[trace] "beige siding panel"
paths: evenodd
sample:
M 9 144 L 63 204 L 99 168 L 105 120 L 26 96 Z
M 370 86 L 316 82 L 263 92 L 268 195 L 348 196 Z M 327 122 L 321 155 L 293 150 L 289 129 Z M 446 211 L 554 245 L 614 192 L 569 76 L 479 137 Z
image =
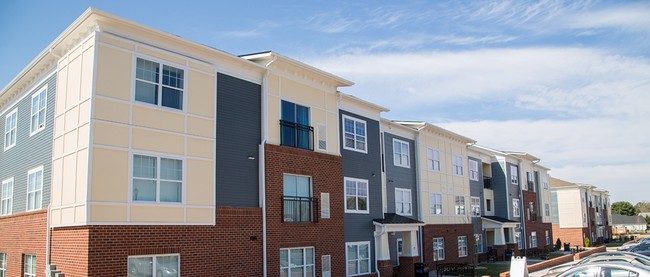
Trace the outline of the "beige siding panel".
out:
M 268 84 L 268 93 L 274 95 L 279 95 L 280 89 L 280 80 L 279 76 L 275 75 L 270 75 L 267 82 Z
M 64 154 L 66 155 L 77 150 L 77 143 L 78 139 L 77 134 L 77 130 L 74 130 L 70 132 L 65 134 L 63 138 L 64 138 Z
M 87 216 L 86 213 L 86 205 L 82 205 L 80 206 L 76 206 L 75 209 L 75 222 L 73 223 L 79 224 L 86 223 Z
M 78 104 L 81 86 L 81 77 L 82 71 L 81 64 L 81 57 L 76 57 L 68 64 L 68 68 L 66 98 L 66 103 L 65 107 L 68 109 Z
M 66 205 L 75 204 L 76 186 L 76 182 L 77 178 L 76 174 L 77 166 L 76 154 L 71 154 L 63 158 L 63 170 L 62 193 L 62 197 L 61 204 Z
M 159 50 L 146 47 L 138 47 L 138 52 L 155 58 L 164 60 L 169 62 L 176 63 L 174 64 L 170 64 L 168 65 L 175 66 L 182 66 L 184 67 L 186 63 L 185 60 L 176 56 L 171 55 L 166 52 L 159 51 Z
M 204 72 L 212 73 L 216 70 L 214 68 L 208 65 L 202 63 L 196 62 L 192 60 L 189 60 L 189 67 L 195 69 L 200 70 Z
M 305 105 L 313 107 L 325 108 L 325 101 L 324 96 L 326 92 L 316 89 L 288 79 L 282 79 L 282 84 L 281 88 L 282 92 L 282 98 L 286 100 L 295 102 L 299 104 Z
M 60 209 L 54 209 L 53 207 L 49 213 L 50 215 L 51 223 L 53 226 L 60 225 L 61 223 L 61 213 Z
M 88 167 L 89 169 L 88 160 L 88 149 L 84 149 L 77 153 L 77 170 L 76 187 L 75 192 L 76 190 L 75 203 L 81 203 L 86 202 L 87 195 L 88 175 Z
M 123 40 L 111 37 L 110 35 L 103 34 L 99 34 L 98 41 L 102 42 L 122 48 L 133 51 L 135 51 L 135 44 L 128 41 Z
M 187 208 L 186 213 L 186 219 L 187 223 L 212 223 L 215 217 L 214 213 L 212 208 Z
M 78 113 L 78 109 L 75 105 L 75 107 L 69 110 L 65 113 L 65 131 L 67 132 L 76 128 L 77 128 L 79 115 Z
M 184 155 L 185 146 L 185 142 L 184 136 L 141 129 L 137 128 L 132 128 L 132 148 L 135 150 L 142 150 L 153 151 L 163 153 L 169 153 L 179 155 Z
M 58 137 L 54 139 L 53 146 L 53 158 L 59 158 L 63 156 L 64 150 L 63 152 L 64 148 L 63 137 Z
M 131 53 L 117 49 L 101 45 L 97 46 L 96 82 L 95 87 L 97 95 L 101 95 L 105 96 L 129 101 L 131 98 L 132 74 L 132 57 Z
M 134 126 L 139 126 L 182 133 L 184 130 L 184 115 L 176 112 L 166 111 L 160 108 L 152 106 L 151 108 L 137 105 L 133 105 L 133 114 L 132 118 Z
M 78 148 L 85 148 L 89 146 L 90 125 L 89 124 L 85 124 L 81 126 L 80 126 L 78 130 L 78 143 L 77 141 Z
M 128 167 L 129 163 L 128 152 L 119 150 L 105 149 L 95 147 L 93 150 L 92 163 L 91 183 L 90 188 L 91 190 L 90 201 L 124 202 L 128 202 Z
M 63 159 L 57 159 L 52 161 L 52 166 L 51 189 L 51 202 L 52 206 L 60 206 L 61 204 L 62 185 L 63 185 L 62 179 L 63 175 Z
M 280 109 L 281 103 L 279 97 L 269 96 L 268 107 L 268 125 L 269 143 L 279 145 L 280 143 L 280 128 L 279 124 L 280 116 Z
M 187 124 L 188 122 L 187 130 L 188 134 L 210 138 L 214 138 L 214 129 L 215 123 L 213 120 L 209 120 L 191 116 L 187 116 Z
M 55 115 L 58 116 L 64 113 L 66 109 L 65 108 L 66 98 L 65 94 L 67 82 L 67 71 L 68 69 L 66 65 L 61 61 L 58 68 L 57 77 L 57 84 L 56 103 L 56 108 Z
M 114 122 L 120 123 L 129 124 L 129 115 L 130 111 L 129 104 L 122 103 L 110 100 L 95 98 L 95 102 L 94 113 L 93 118 L 98 119 Z
M 95 122 L 94 125 L 93 143 L 97 144 L 115 146 L 128 148 L 129 144 L 129 128 L 125 126 L 109 124 L 99 122 Z
M 166 207 L 155 205 L 157 206 L 131 206 L 130 211 L 130 222 L 148 222 L 171 223 L 180 223 L 184 222 L 184 209 L 181 207 Z
M 187 205 L 214 205 L 215 201 L 214 182 L 214 163 L 209 161 L 203 161 L 188 159 L 186 167 L 187 171 L 186 184 L 186 201 Z
M 82 101 L 89 99 L 91 95 L 92 89 L 93 74 L 94 66 L 93 68 L 94 60 L 94 47 L 91 47 L 85 50 L 82 56 L 81 89 L 79 99 Z
M 79 104 L 79 121 L 78 119 L 79 124 L 84 124 L 89 122 L 91 116 L 90 112 L 91 106 L 91 100 L 87 100 Z
M 76 208 L 72 207 L 61 208 L 61 224 L 66 225 L 74 224 L 75 222 L 75 209 Z
M 215 86 L 215 81 L 214 77 L 201 73 L 197 72 L 193 70 L 189 70 L 188 74 L 187 95 L 188 102 L 186 106 L 189 113 L 210 117 L 214 117 L 215 106 L 214 108 L 216 91 Z
M 90 204 L 90 222 L 128 222 L 128 207 L 125 205 L 110 205 Z
M 213 159 L 215 151 L 214 150 L 214 140 L 209 140 L 192 138 L 188 138 L 187 141 L 188 145 L 187 149 L 188 151 L 187 155 L 189 156 L 206 158 Z
M 57 137 L 58 137 L 63 135 L 65 131 L 65 115 L 63 114 L 61 115 L 60 115 L 55 118 L 54 135 L 52 136 Z

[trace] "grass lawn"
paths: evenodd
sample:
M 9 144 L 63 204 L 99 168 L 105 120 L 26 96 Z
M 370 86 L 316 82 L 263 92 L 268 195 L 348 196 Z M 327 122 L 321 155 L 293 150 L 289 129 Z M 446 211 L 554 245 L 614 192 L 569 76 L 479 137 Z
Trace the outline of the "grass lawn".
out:
M 489 276 L 498 277 L 501 272 L 509 271 L 510 269 L 510 264 L 500 264 L 488 263 L 484 263 L 479 265 L 481 269 L 477 268 L 476 270 L 477 276 L 485 276 L 485 275 Z

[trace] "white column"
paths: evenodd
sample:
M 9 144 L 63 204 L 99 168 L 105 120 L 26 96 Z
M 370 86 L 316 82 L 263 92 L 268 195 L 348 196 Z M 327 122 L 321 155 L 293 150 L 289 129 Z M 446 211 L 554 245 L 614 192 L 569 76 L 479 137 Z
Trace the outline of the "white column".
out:
M 505 237 L 504 228 L 502 227 L 498 228 L 495 228 L 494 231 L 494 245 L 505 245 Z
M 416 231 L 404 231 L 403 233 L 402 231 L 403 251 L 402 256 L 405 256 L 414 257 L 419 255 L 417 238 Z
M 389 233 L 385 232 L 384 233 L 377 237 L 375 237 L 376 243 L 377 253 L 377 257 L 375 258 L 379 261 L 384 260 L 391 260 L 390 255 L 388 238 L 388 234 Z

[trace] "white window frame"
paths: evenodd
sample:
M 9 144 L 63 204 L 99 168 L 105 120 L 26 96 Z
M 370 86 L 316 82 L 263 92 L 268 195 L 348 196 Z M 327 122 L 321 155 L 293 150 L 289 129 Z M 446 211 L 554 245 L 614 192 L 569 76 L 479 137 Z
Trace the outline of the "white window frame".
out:
M 441 171 L 440 165 L 440 153 L 438 149 L 432 148 L 427 148 L 427 166 L 428 170 L 433 171 Z
M 485 198 L 485 209 L 486 213 L 488 212 L 492 213 L 493 211 L 493 200 L 490 198 Z
M 344 177 L 344 191 L 345 195 L 344 202 L 345 213 L 352 213 L 369 214 L 369 208 L 370 210 L 369 201 L 369 184 L 368 180 L 346 177 Z M 347 197 L 355 197 L 357 200 L 357 207 L 352 208 L 348 206 Z M 347 186 L 348 182 L 355 182 L 355 194 L 348 194 Z M 364 210 L 359 209 L 358 200 L 360 198 L 365 198 L 366 202 L 366 209 Z M 366 192 L 366 196 L 359 196 L 359 185 L 365 185 Z
M 5 216 L 3 215 L 8 215 L 12 214 L 13 200 L 14 182 L 14 178 L 12 177 L 2 181 L 2 185 L 1 192 L 2 194 L 0 204 L 1 202 L 1 208 L 0 215 Z
M 153 106 L 170 111 L 181 112 L 186 112 L 187 94 L 187 86 L 188 74 L 189 72 L 185 66 L 154 58 L 139 55 L 133 57 L 133 70 L 132 77 L 133 91 L 131 96 L 133 103 L 136 103 L 149 106 Z M 157 83 L 147 80 L 137 78 L 137 60 L 140 59 L 159 64 L 159 78 Z M 136 84 L 138 80 L 150 84 L 154 84 L 158 86 L 157 92 L 157 103 L 151 103 L 144 101 L 136 100 Z M 163 85 L 163 67 L 165 66 L 175 68 L 183 71 L 183 88 L 179 88 L 167 85 Z M 180 90 L 182 95 L 182 104 L 180 109 L 175 108 L 162 105 L 162 90 L 163 86 L 171 88 L 175 90 Z
M 536 231 L 532 231 L 534 232 L 531 232 L 530 247 L 532 248 L 536 248 L 538 247 L 537 236 Z
M 547 175 L 543 175 L 542 180 L 543 178 L 543 188 L 546 190 L 550 189 L 549 188 L 548 178 Z
M 39 166 L 28 171 L 27 176 L 26 199 L 26 211 L 31 211 L 38 210 L 42 209 L 44 179 L 44 175 L 43 166 Z M 40 172 L 41 179 L 40 181 L 41 185 L 40 189 L 36 189 L 34 183 L 34 189 L 30 191 L 29 186 L 30 186 L 29 182 L 30 176 L 38 173 Z M 40 200 L 37 204 L 35 201 L 30 209 L 30 203 L 29 199 L 31 194 L 34 194 L 34 200 L 39 192 L 40 194 Z M 36 176 L 35 181 L 37 182 Z
M 432 239 L 433 249 L 433 260 L 436 261 L 441 261 L 445 260 L 445 246 L 444 237 L 438 237 Z
M 469 179 L 475 181 L 479 181 L 479 175 L 478 162 L 474 160 L 470 159 L 468 159 L 468 171 Z
M 453 175 L 458 176 L 463 176 L 464 174 L 463 161 L 463 157 L 459 155 L 453 155 L 452 162 Z
M 517 244 L 518 245 L 518 249 L 523 249 L 523 241 L 521 237 L 521 233 L 522 232 L 518 231 L 516 232 L 515 233 L 515 241 Z
M 548 217 L 550 216 L 550 205 L 547 203 L 543 204 L 545 205 L 545 216 Z
M 287 258 L 288 266 L 283 268 L 280 264 L 280 271 L 285 268 L 288 269 L 288 276 L 292 276 L 291 271 L 292 268 L 302 268 L 303 273 L 303 277 L 314 277 L 316 272 L 315 262 L 316 252 L 314 247 L 296 247 L 292 248 L 281 248 L 280 251 L 287 251 Z M 303 251 L 303 259 L 304 263 L 301 265 L 294 266 L 291 260 L 291 250 L 296 250 L 301 248 Z M 307 261 L 306 249 L 312 249 L 312 258 L 315 260 Z M 307 272 L 306 268 L 310 266 L 314 269 L 312 270 L 313 276 L 307 276 Z
M 394 138 L 393 139 L 393 161 L 395 166 L 403 167 L 406 168 L 410 168 L 410 146 L 408 142 Z M 401 148 L 402 145 L 406 145 L 406 153 L 401 153 Z M 395 144 L 396 144 L 397 142 L 400 146 L 400 149 L 398 153 L 396 150 Z M 397 162 L 396 157 L 399 157 L 399 163 Z M 405 165 L 404 162 L 404 157 L 405 159 Z
M 16 145 L 17 137 L 17 108 L 15 108 L 15 109 L 8 113 L 5 118 L 5 123 L 4 144 L 4 151 L 8 150 Z M 11 128 L 7 129 L 9 125 L 10 121 L 11 121 Z
M 396 241 L 396 250 L 398 257 L 402 255 L 403 251 L 403 239 L 401 238 L 397 238 Z
M 429 194 L 430 198 L 429 205 L 430 203 L 430 214 L 433 215 L 439 216 L 443 214 L 444 212 L 443 197 L 441 193 L 435 193 L 433 192 Z M 437 212 L 436 213 L 438 205 L 440 207 L 439 212 Z
M 178 261 L 178 268 L 176 269 L 178 274 L 177 276 L 182 276 L 180 271 L 181 265 L 181 261 L 180 254 L 178 253 L 173 253 L 175 254 L 170 254 L 150 255 L 138 255 L 128 256 L 127 259 L 127 270 L 128 268 L 128 260 L 132 258 L 152 258 L 152 276 L 155 277 L 163 277 L 161 276 L 157 276 L 157 263 L 156 259 L 160 257 L 167 257 L 176 256 Z
M 475 254 L 477 254 L 484 253 L 483 248 L 483 241 L 482 234 L 474 234 L 475 246 Z
M 462 196 L 458 195 L 456 196 L 455 197 L 455 215 L 460 216 L 465 216 L 466 214 L 466 207 L 465 196 Z
M 186 193 L 187 163 L 186 158 L 182 156 L 162 155 L 157 153 L 137 152 L 131 152 L 129 159 L 130 159 L 129 172 L 130 176 L 129 183 L 129 203 L 148 204 L 180 205 L 185 203 Z M 160 201 L 160 181 L 169 181 L 178 182 L 178 180 L 173 180 L 161 179 L 160 175 L 161 173 L 161 158 L 181 161 L 182 176 L 180 181 L 181 183 L 181 202 L 172 202 Z M 133 189 L 133 179 L 156 180 L 156 201 L 140 200 L 134 200 Z M 134 155 L 156 158 L 156 175 L 154 179 L 142 177 L 134 177 L 133 167 L 134 165 Z
M 551 240 L 550 235 L 548 230 L 545 230 L 546 245 L 550 245 L 551 244 Z M 597 229 L 601 231 L 601 235 L 602 233 L 602 229 Z
M 347 115 L 342 115 L 343 133 L 343 145 L 344 149 L 345 149 L 362 153 L 368 153 L 368 144 L 367 121 L 363 120 Z M 345 124 L 346 120 L 351 120 L 354 124 L 354 133 L 347 132 L 345 128 Z M 357 134 L 357 122 L 363 124 L 363 129 L 364 135 L 362 136 Z M 354 147 L 347 146 L 346 141 L 348 133 L 352 135 L 352 140 L 354 143 Z M 362 137 L 364 141 L 363 140 L 364 145 L 364 149 L 358 149 L 357 147 L 358 137 Z
M 413 212 L 412 198 L 413 198 L 412 194 L 410 189 L 399 188 L 395 188 L 395 211 L 397 215 L 411 216 Z M 398 199 L 398 191 L 403 193 L 402 194 L 403 196 L 403 194 L 408 192 L 409 197 L 408 198 L 409 202 L 404 202 L 403 199 Z M 405 205 L 408 204 L 409 212 L 410 213 L 405 213 L 404 210 L 404 205 Z M 398 207 L 401 207 L 401 213 L 398 208 Z
M 519 185 L 518 168 L 517 166 L 511 165 L 510 166 L 510 183 L 514 185 Z
M 474 217 L 480 217 L 481 215 L 481 205 L 480 207 L 481 202 L 480 197 L 470 197 L 470 203 L 471 207 L 470 208 L 471 216 Z
M 345 255 L 346 259 L 346 276 L 352 276 L 365 275 L 371 273 L 371 261 L 372 257 L 370 245 L 370 241 L 362 241 L 360 242 L 350 242 L 346 243 Z M 362 246 L 366 244 L 368 251 L 367 255 L 368 259 L 367 264 L 368 272 L 360 272 L 360 264 L 364 261 L 360 257 L 359 246 Z M 357 259 L 351 261 L 348 255 L 348 246 L 356 246 L 357 252 Z M 356 266 L 359 273 L 349 273 L 348 263 L 356 261 Z
M 513 213 L 513 217 L 520 217 L 521 215 L 520 210 L 519 199 L 514 198 L 512 199 Z
M 458 236 L 458 241 L 457 239 L 458 245 L 458 257 L 467 257 L 468 255 L 467 236 Z
M 23 257 L 23 276 L 26 277 L 34 277 L 37 275 L 36 272 L 36 255 L 30 254 L 24 254 Z M 30 261 L 32 266 L 31 268 L 31 272 L 28 272 L 28 269 L 27 264 L 29 259 Z
M 5 253 L 0 253 L 0 277 L 6 277 L 7 261 L 7 254 Z
M 30 119 L 30 137 L 38 133 L 44 129 L 46 125 L 47 121 L 47 85 L 46 85 L 32 95 L 30 105 L 31 103 L 30 110 L 31 108 Z M 36 116 L 37 120 L 41 112 L 43 113 L 43 122 L 34 129 L 33 128 L 33 124 L 34 116 Z M 45 98 L 44 105 L 43 107 L 38 106 L 36 111 L 33 110 L 34 104 L 34 99 L 38 97 L 39 103 L 41 98 Z

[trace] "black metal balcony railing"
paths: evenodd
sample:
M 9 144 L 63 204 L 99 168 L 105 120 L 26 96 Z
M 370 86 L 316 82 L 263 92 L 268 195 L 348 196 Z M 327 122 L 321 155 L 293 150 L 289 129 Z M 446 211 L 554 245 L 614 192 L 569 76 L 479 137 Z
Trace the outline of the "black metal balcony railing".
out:
M 535 189 L 535 185 L 533 181 L 527 181 L 527 185 L 528 191 L 533 192 L 537 191 Z
M 492 189 L 492 177 L 490 177 L 484 176 L 483 179 L 484 188 L 487 189 Z
M 537 221 L 537 212 L 531 212 L 529 216 L 529 220 L 533 222 Z
M 316 211 L 315 207 L 317 207 L 317 199 L 313 197 L 304 197 L 286 196 L 282 196 L 282 207 L 283 213 L 282 222 L 287 223 L 302 223 L 317 222 L 317 218 Z
M 313 142 L 314 130 L 312 126 L 304 125 L 298 123 L 282 120 L 280 120 L 281 134 L 281 145 L 286 146 L 294 147 L 313 151 Z

